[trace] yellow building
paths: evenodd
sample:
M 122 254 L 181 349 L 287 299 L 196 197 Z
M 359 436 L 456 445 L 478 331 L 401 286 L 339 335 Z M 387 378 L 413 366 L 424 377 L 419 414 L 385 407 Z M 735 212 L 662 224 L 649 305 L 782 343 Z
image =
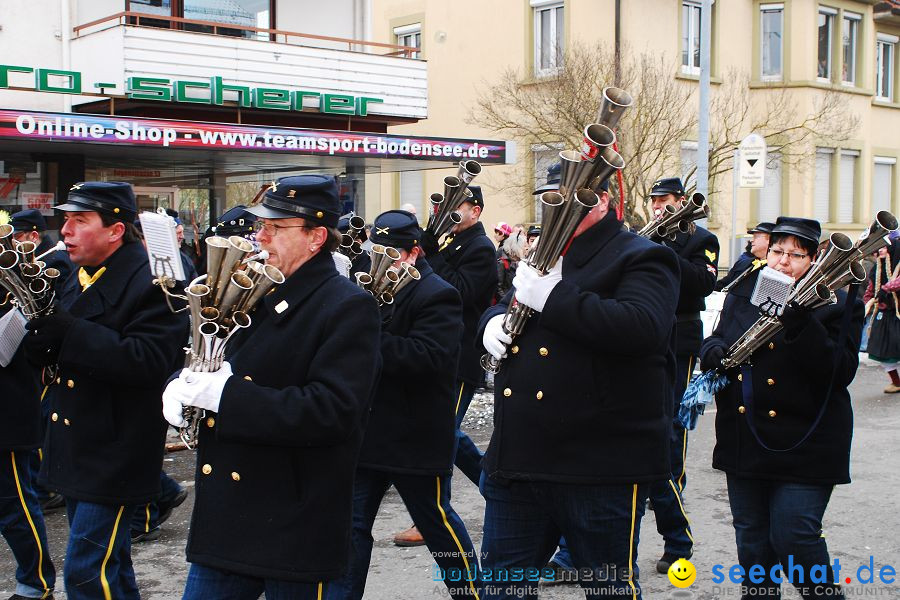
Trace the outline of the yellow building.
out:
M 900 2 L 865 0 L 714 0 L 712 18 L 712 98 L 716 98 L 729 71 L 747 74 L 746 92 L 752 111 L 764 106 L 768 95 L 785 93 L 799 116 L 813 111 L 835 90 L 843 111 L 836 119 L 858 119 L 858 125 L 848 139 L 837 142 L 812 136 L 805 144 L 805 158 L 800 162 L 770 160 L 762 190 L 737 190 L 737 233 L 742 233 L 748 225 L 784 214 L 818 218 L 826 230 L 858 235 L 878 209 L 897 211 L 900 194 L 896 165 L 900 152 L 900 89 L 897 82 L 897 51 L 900 38 Z M 620 43 L 634 52 L 646 52 L 671 59 L 673 81 L 682 86 L 697 86 L 700 0 L 456 0 L 372 0 L 372 40 L 419 46 L 421 59 L 428 62 L 428 118 L 415 124 L 396 127 L 392 131 L 421 135 L 448 131 L 459 137 L 498 139 L 498 134 L 469 125 L 465 119 L 479 92 L 509 66 L 521 70 L 524 84 L 552 76 L 559 55 L 553 52 L 554 43 L 564 48 L 573 41 L 613 43 L 618 25 Z M 483 219 L 489 227 L 498 221 L 521 223 L 535 220 L 534 200 L 525 193 L 499 189 L 512 166 L 491 166 L 477 180 L 485 190 L 486 207 Z M 441 178 L 452 171 L 380 175 L 380 194 L 372 194 L 368 211 L 397 207 L 408 201 L 423 207 L 427 193 L 441 191 Z M 723 266 L 730 260 L 727 241 L 731 232 L 732 177 L 730 172 L 716 180 L 710 200 L 714 212 L 708 226 L 719 235 L 723 249 Z M 519 146 L 516 158 L 538 185 L 542 183 L 550 152 Z M 685 173 L 695 159 L 696 132 L 674 150 Z M 683 173 L 653 173 L 652 178 Z

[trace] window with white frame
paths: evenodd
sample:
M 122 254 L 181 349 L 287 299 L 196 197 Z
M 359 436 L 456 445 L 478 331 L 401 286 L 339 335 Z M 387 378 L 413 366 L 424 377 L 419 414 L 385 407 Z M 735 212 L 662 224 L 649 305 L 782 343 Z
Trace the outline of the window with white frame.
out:
M 758 221 L 763 222 L 775 222 L 778 216 L 782 215 L 782 162 L 781 157 L 778 153 L 768 156 L 764 178 L 764 185 L 759 194 L 758 211 Z
M 888 101 L 893 101 L 894 93 L 893 94 L 894 83 L 895 55 L 897 43 L 900 39 L 896 36 L 880 33 L 877 34 L 876 49 L 876 97 L 881 100 Z
M 422 171 L 401 171 L 399 184 L 400 192 L 399 197 L 401 206 L 408 203 L 415 207 L 418 218 L 422 220 L 426 213 L 423 177 Z
M 680 164 L 681 172 L 680 174 L 685 190 L 689 189 L 696 186 L 697 176 L 697 168 L 698 146 L 697 142 L 693 141 L 685 141 L 681 143 L 680 156 Z
M 893 204 L 893 173 L 896 162 L 896 158 L 890 157 L 882 157 L 876 156 L 874 159 L 871 210 L 874 212 L 885 210 L 891 212 Z
M 548 169 L 555 163 L 559 161 L 559 149 L 542 145 L 536 145 L 532 147 L 534 170 L 534 187 L 531 189 L 535 190 L 547 183 Z M 534 195 L 535 203 L 534 218 L 535 222 L 540 222 L 542 215 L 542 205 L 540 199 L 540 195 Z
M 820 6 L 818 13 L 818 44 L 817 67 L 817 77 L 822 80 L 830 81 L 832 76 L 832 49 L 834 22 L 837 12 L 835 9 Z
M 839 195 L 837 201 L 837 223 L 854 223 L 856 219 L 857 200 L 855 196 L 857 171 L 860 153 L 855 150 L 841 150 L 840 158 L 839 185 Z
M 783 23 L 784 3 L 777 4 L 760 4 L 760 37 L 761 53 L 760 57 L 761 73 L 761 79 L 771 81 L 781 80 L 783 76 Z
M 814 188 L 814 196 L 813 217 L 822 223 L 826 223 L 831 221 L 831 210 L 830 203 L 832 160 L 834 155 L 834 150 L 830 148 L 817 148 L 815 159 Z
M 694 0 L 683 0 L 682 5 L 682 18 L 681 69 L 684 74 L 700 75 L 700 38 L 701 6 L 699 2 Z
M 843 14 L 842 25 L 842 82 L 847 85 L 856 85 L 857 79 L 857 60 L 859 29 L 861 21 L 861 15 L 845 11 Z
M 397 27 L 393 31 L 395 36 L 396 44 L 398 45 L 420 49 L 421 47 L 421 23 L 415 23 L 413 24 Z M 410 54 L 410 58 L 416 59 L 420 58 L 420 52 L 417 51 Z
M 556 0 L 530 0 L 534 11 L 534 70 L 536 75 L 552 75 L 563 66 L 564 38 L 564 10 L 563 3 Z

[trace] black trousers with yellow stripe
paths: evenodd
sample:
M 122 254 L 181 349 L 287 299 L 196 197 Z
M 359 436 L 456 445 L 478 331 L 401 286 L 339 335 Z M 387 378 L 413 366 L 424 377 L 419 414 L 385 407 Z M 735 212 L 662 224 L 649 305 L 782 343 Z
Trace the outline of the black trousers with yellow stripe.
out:
M 653 483 L 650 487 L 650 499 L 655 515 L 658 533 L 664 537 L 664 552 L 682 557 L 688 557 L 692 554 L 693 540 L 690 524 L 683 504 L 683 493 L 687 482 L 686 467 L 688 432 L 674 419 L 670 443 L 671 477 L 667 480 Z M 693 369 L 696 364 L 696 357 L 689 355 L 676 356 L 676 384 L 674 388 L 674 406 L 675 414 L 690 378 Z
M 341 579 L 329 583 L 326 600 L 360 600 L 363 595 L 373 547 L 372 529 L 379 507 L 388 488 L 393 484 L 423 537 L 436 565 L 430 582 L 423 581 L 422 598 L 430 593 L 435 581 L 445 583 L 451 598 L 477 598 L 479 564 L 474 546 L 462 521 L 450 504 L 449 485 L 450 476 L 411 475 L 385 472 L 359 467 L 354 480 L 353 523 L 350 562 L 347 572 Z M 401 590 L 406 595 L 411 590 Z
M 34 489 L 29 466 L 31 451 L 2 450 L 0 454 L 0 532 L 8 543 L 17 562 L 16 580 L 17 584 L 16 593 L 22 596 L 39 598 L 49 596 L 55 584 L 55 570 L 48 551 L 46 532 L 42 512 Z

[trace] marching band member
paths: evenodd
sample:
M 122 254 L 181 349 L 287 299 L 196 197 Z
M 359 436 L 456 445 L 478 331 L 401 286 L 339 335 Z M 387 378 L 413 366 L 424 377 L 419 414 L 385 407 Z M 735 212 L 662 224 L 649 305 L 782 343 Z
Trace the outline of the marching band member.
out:
M 133 227 L 138 207 L 130 184 L 117 182 L 84 182 L 71 187 L 66 203 L 54 208 L 65 213 L 65 223 L 61 230 L 71 261 L 80 268 L 63 285 L 60 303 L 51 315 L 29 321 L 24 346 L 29 359 L 40 366 L 58 365 L 58 376 L 47 392 L 51 413 L 40 472 L 41 483 L 65 496 L 70 530 L 64 572 L 67 597 L 73 600 L 105 598 L 139 598 L 131 560 L 128 522 L 136 505 L 148 502 L 158 494 L 166 425 L 160 414 L 160 395 L 169 372 L 183 360 L 182 347 L 187 338 L 187 316 L 172 313 L 152 279 L 147 256 Z
M 10 600 L 21 600 L 29 598 L 51 598 L 55 583 L 55 569 L 49 553 L 45 525 L 31 466 L 31 456 L 41 445 L 44 433 L 41 410 L 42 389 L 39 371 L 26 360 L 24 350 L 21 344 L 9 364 L 0 368 L 0 382 L 5 398 L 0 404 L 0 531 L 10 547 L 16 562 L 16 591 Z M 45 229 L 44 220 L 39 211 L 31 210 L 13 214 L 10 223 L 15 229 L 14 237 L 19 241 L 41 242 L 40 232 Z M 4 315 L 13 308 L 8 300 L 0 311 Z
M 373 402 L 354 482 L 354 512 L 350 569 L 338 585 L 329 586 L 328 600 L 362 599 L 373 545 L 372 526 L 384 495 L 392 484 L 397 490 L 442 571 L 461 574 L 444 580 L 453 598 L 474 597 L 476 590 L 475 574 L 478 568 L 477 556 L 464 524 L 450 504 L 449 482 L 452 474 L 455 437 L 455 370 L 463 328 L 461 299 L 457 290 L 437 276 L 423 257 L 421 246 L 422 232 L 413 214 L 392 209 L 374 220 L 372 242 L 400 250 L 400 261 L 413 265 L 420 273 L 421 279 L 408 284 L 395 295 L 393 303 L 382 306 L 381 354 L 384 371 Z
M 257 599 L 264 591 L 268 599 L 319 600 L 327 593 L 326 583 L 342 575 L 349 555 L 353 477 L 371 397 L 380 370 L 379 349 L 380 318 L 373 298 L 337 273 L 330 253 L 338 247 L 339 192 L 333 176 L 304 175 L 279 179 L 266 191 L 260 204 L 247 209 L 257 217 L 257 240 L 287 280 L 267 295 L 251 314 L 252 323 L 228 343 L 224 367 L 213 374 L 184 371 L 167 386 L 163 399 L 166 415 L 180 415 L 182 404 L 205 409 L 197 450 L 196 495 L 187 549 L 190 569 L 183 598 Z
M 623 230 L 604 190 L 598 203 L 580 224 L 567 253 L 546 276 L 521 262 L 514 283 L 516 299 L 541 314 L 532 317 L 512 346 L 505 349 L 511 338 L 502 330 L 502 319 L 512 294 L 483 314 L 480 326 L 484 346 L 496 359 L 508 354 L 495 378 L 495 428 L 485 457 L 481 488 L 486 501 L 482 555 L 482 574 L 517 568 L 543 568 L 564 534 L 576 567 L 593 569 L 596 576 L 579 582 L 594 594 L 611 593 L 640 598 L 635 561 L 640 523 L 650 483 L 669 477 L 668 436 L 671 427 L 670 384 L 675 361 L 669 349 L 679 282 L 678 260 L 671 250 Z M 483 598 L 537 598 L 538 582 L 526 580 L 501 586 L 485 579 Z
M 740 564 L 749 572 L 752 565 L 761 565 L 765 571 L 759 584 L 747 578 L 744 598 L 780 598 L 780 578 L 771 579 L 774 565 L 779 565 L 804 598 L 844 597 L 835 581 L 822 528 L 822 519 L 835 484 L 849 483 L 849 460 L 853 421 L 850 397 L 847 388 L 856 373 L 863 315 L 862 303 L 858 300 L 851 308 L 848 330 L 841 336 L 846 292 L 839 291 L 837 304 L 810 310 L 788 306 L 781 317 L 784 329 L 753 355 L 752 366 L 728 372 L 730 384 L 717 394 L 716 443 L 713 454 L 713 468 L 725 471 Z M 811 268 L 821 233 L 818 221 L 780 216 L 770 236 L 767 265 L 798 280 Z M 726 298 L 719 326 L 704 343 L 701 351 L 703 371 L 720 367 L 727 349 L 759 318 L 760 310 L 749 302 L 759 274 L 753 274 L 737 284 Z M 823 571 L 824 581 L 816 585 L 809 580 L 814 565 Z M 802 566 L 805 579 L 800 582 L 789 564 Z
M 715 286 L 715 291 L 721 291 L 750 269 L 758 269 L 765 265 L 770 235 L 775 223 L 761 222 L 754 227 L 747 230 L 748 234 L 752 236 L 746 249 L 732 266 L 727 275 L 718 281 Z
M 693 546 L 693 538 L 682 500 L 687 478 L 685 465 L 687 453 L 688 432 L 675 418 L 680 402 L 695 366 L 703 335 L 700 313 L 705 307 L 705 299 L 713 290 L 717 276 L 719 243 L 715 235 L 702 227 L 693 224 L 691 233 L 678 232 L 673 240 L 666 239 L 663 243 L 677 253 L 681 274 L 678 303 L 676 310 L 675 343 L 676 367 L 672 391 L 672 417 L 673 423 L 670 445 L 671 476 L 650 486 L 650 501 L 655 514 L 657 529 L 665 541 L 663 556 L 658 560 L 656 568 L 659 573 L 667 573 L 671 564 L 680 558 L 691 558 Z M 650 191 L 652 213 L 657 216 L 667 205 L 680 206 L 685 199 L 685 191 L 680 177 L 657 179 Z
M 480 365 L 481 348 L 476 341 L 477 322 L 480 316 L 490 305 L 498 282 L 495 258 L 495 247 L 487 236 L 480 219 L 484 206 L 483 195 L 480 186 L 467 187 L 474 194 L 457 209 L 463 219 L 453 226 L 440 247 L 437 240 L 426 231 L 423 235 L 422 246 L 429 264 L 440 277 L 457 289 L 462 299 L 462 315 L 464 326 L 456 378 L 455 403 L 457 448 L 454 463 L 476 486 L 481 472 L 481 452 L 467 434 L 460 429 L 463 420 L 476 388 L 484 385 L 485 374 Z M 422 545 L 424 541 L 420 532 L 414 526 L 394 536 L 395 544 L 403 546 Z

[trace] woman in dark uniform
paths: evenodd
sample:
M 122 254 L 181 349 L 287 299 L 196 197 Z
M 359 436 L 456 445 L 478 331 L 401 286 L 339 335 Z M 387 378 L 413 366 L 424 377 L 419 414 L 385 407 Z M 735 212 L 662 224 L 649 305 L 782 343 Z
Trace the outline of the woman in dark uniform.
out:
M 858 301 L 846 309 L 846 294 L 841 291 L 836 304 L 810 310 L 789 306 L 781 317 L 784 329 L 752 355 L 752 364 L 727 371 L 730 384 L 717 394 L 716 439 L 712 465 L 726 474 L 739 562 L 745 572 L 743 598 L 780 598 L 780 582 L 789 580 L 805 598 L 844 597 L 834 578 L 821 522 L 835 484 L 849 483 L 849 458 L 853 423 L 850 398 L 847 388 L 857 369 L 864 306 Z M 767 265 L 798 280 L 809 270 L 821 235 L 820 223 L 807 219 L 780 217 L 772 232 L 767 256 Z M 758 277 L 757 272 L 735 286 L 726 300 L 719 326 L 701 347 L 702 370 L 720 368 L 727 349 L 759 318 L 759 309 L 749 302 Z M 845 331 L 841 332 L 845 309 L 853 311 Z

